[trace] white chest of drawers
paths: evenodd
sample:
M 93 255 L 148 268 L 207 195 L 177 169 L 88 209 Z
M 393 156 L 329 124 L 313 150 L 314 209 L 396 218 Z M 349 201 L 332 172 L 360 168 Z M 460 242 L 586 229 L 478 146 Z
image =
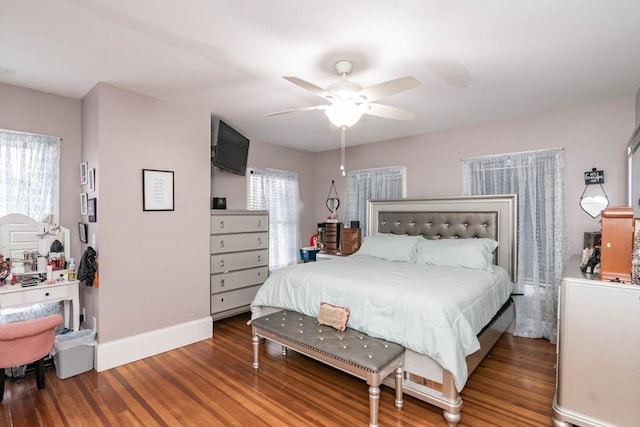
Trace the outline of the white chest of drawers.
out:
M 569 276 L 562 279 L 559 298 L 558 353 L 556 394 L 553 405 L 554 416 L 553 421 L 555 427 L 567 427 L 573 425 L 594 427 L 613 426 L 626 427 L 639 426 L 640 420 L 640 286 L 587 279 L 579 270 L 579 257 L 574 257 L 568 266 Z
M 250 304 L 259 288 L 268 276 L 269 250 L 268 219 L 268 211 L 232 210 L 212 210 L 211 215 L 210 266 L 211 312 L 214 321 L 248 311 Z

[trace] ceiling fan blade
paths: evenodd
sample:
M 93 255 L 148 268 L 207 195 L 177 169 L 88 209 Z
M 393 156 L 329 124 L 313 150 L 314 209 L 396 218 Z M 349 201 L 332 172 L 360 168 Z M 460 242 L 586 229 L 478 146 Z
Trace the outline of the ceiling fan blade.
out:
M 358 95 L 363 96 L 368 101 L 374 101 L 420 86 L 421 84 L 415 77 L 411 76 L 395 79 L 368 87 L 361 90 Z
M 367 103 L 368 110 L 366 110 L 364 114 L 366 114 L 391 119 L 409 121 L 413 120 L 417 115 L 413 112 L 396 107 L 386 105 L 378 104 Z
M 290 113 L 295 112 L 305 111 L 318 110 L 322 110 L 326 109 L 329 105 L 319 105 L 315 106 L 307 107 L 293 109 L 285 110 L 277 112 L 266 114 L 264 115 L 267 116 L 272 116 Z
M 320 87 L 299 78 L 291 76 L 283 76 L 283 78 L 294 84 L 299 86 L 308 91 L 320 96 L 325 97 L 328 93 L 326 90 Z

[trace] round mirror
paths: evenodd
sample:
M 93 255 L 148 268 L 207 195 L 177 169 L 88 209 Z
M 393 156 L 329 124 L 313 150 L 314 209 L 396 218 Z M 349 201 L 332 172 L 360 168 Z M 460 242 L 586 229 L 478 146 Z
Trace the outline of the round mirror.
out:
M 593 218 L 595 218 L 607 207 L 609 203 L 607 197 L 598 195 L 600 196 L 585 196 L 580 199 L 580 205 L 583 210 Z

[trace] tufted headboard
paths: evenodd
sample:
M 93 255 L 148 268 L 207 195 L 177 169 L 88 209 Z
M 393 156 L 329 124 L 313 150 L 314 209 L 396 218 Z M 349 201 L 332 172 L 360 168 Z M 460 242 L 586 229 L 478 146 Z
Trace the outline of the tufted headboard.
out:
M 512 281 L 516 281 L 517 265 L 517 195 L 441 197 L 437 198 L 384 200 L 370 200 L 368 206 L 368 234 L 385 233 L 397 234 L 420 235 L 432 239 L 457 238 L 491 238 L 497 240 L 499 244 L 494 261 L 509 273 Z

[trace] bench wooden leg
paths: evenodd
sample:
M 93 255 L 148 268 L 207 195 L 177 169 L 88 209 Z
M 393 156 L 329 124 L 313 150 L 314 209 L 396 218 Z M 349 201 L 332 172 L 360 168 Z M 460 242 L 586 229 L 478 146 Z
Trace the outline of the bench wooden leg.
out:
M 370 386 L 369 389 L 370 413 L 370 422 L 369 427 L 378 427 L 378 412 L 379 408 L 380 388 L 378 387 Z
M 398 410 L 401 410 L 403 407 L 403 381 L 404 371 L 402 365 L 396 369 L 395 374 L 395 393 L 396 391 L 395 405 Z
M 257 335 L 253 335 L 252 339 L 253 355 L 253 363 L 252 365 L 255 371 L 259 369 L 259 347 L 260 339 Z

